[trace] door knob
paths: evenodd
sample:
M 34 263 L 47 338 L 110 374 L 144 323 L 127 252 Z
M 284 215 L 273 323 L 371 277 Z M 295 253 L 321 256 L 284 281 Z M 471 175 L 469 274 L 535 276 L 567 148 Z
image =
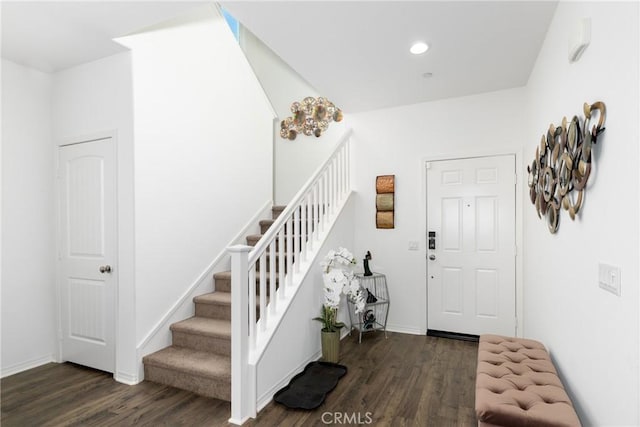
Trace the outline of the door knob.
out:
M 429 259 L 433 261 L 434 260 L 436 259 L 436 256 L 433 254 L 432 253 L 429 257 Z
M 102 273 L 110 273 L 111 271 L 112 270 L 110 265 L 106 265 L 104 266 L 100 266 L 99 271 Z

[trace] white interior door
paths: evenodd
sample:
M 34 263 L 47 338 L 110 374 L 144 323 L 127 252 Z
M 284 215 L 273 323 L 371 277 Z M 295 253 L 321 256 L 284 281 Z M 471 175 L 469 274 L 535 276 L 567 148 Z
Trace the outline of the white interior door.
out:
M 429 162 L 427 166 L 427 225 L 430 235 L 427 253 L 428 319 L 428 329 L 433 330 L 476 335 L 487 333 L 514 335 L 516 326 L 515 306 L 515 160 L 513 155 L 498 156 Z
M 60 254 L 60 315 L 62 331 L 61 356 L 63 361 L 68 361 L 114 373 L 115 363 L 115 301 L 117 277 L 114 273 L 116 254 L 115 238 L 116 234 L 115 207 L 116 194 L 114 141 L 111 137 L 98 140 L 59 147 L 59 162 Z

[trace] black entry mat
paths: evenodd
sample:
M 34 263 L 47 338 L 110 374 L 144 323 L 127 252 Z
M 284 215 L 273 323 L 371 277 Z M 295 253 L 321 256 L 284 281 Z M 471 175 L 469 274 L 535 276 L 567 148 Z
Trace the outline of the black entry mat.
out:
M 336 387 L 340 378 L 346 374 L 347 370 L 345 366 L 333 363 L 317 361 L 309 363 L 302 372 L 293 377 L 288 385 L 277 392 L 274 396 L 275 401 L 290 408 L 297 409 L 315 409 L 323 403 L 328 393 Z

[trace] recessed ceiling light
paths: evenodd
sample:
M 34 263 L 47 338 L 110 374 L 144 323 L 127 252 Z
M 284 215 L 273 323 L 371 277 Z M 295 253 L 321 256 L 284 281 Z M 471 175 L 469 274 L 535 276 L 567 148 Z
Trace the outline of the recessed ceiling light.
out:
M 415 55 L 419 55 L 425 53 L 429 48 L 429 46 L 424 42 L 416 42 L 410 47 L 410 52 Z

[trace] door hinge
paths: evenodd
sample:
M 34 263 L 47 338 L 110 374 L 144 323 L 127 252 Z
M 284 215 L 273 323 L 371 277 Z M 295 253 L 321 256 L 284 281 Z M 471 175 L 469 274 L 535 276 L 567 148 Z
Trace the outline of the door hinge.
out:
M 514 185 L 517 185 L 518 180 L 517 179 L 517 174 L 518 173 L 514 174 Z

